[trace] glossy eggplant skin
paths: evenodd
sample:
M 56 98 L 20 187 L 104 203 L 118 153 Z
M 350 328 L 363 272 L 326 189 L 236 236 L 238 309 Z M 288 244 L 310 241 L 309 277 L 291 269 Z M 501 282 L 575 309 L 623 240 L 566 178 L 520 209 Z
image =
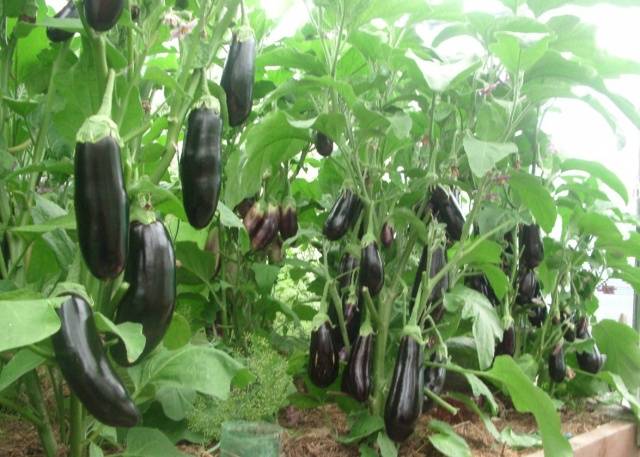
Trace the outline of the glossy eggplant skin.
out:
M 384 418 L 387 435 L 395 442 L 401 442 L 406 440 L 414 430 L 418 419 L 422 411 L 424 378 L 423 377 L 423 355 L 422 346 L 410 336 L 406 335 L 401 339 L 390 387 L 385 406 Z
M 311 335 L 308 374 L 313 384 L 321 388 L 325 388 L 332 384 L 337 378 L 339 369 L 339 357 L 333 341 L 330 323 L 326 322 L 317 329 L 312 331 Z
M 503 331 L 503 337 L 501 342 L 496 345 L 495 350 L 495 356 L 503 355 L 507 355 L 513 357 L 516 351 L 516 334 L 514 325 L 513 324 Z
M 118 306 L 115 317 L 115 323 L 132 322 L 141 324 L 146 341 L 144 349 L 139 359 L 131 363 L 127 359 L 124 345 L 121 341 L 112 349 L 111 354 L 120 365 L 126 366 L 134 364 L 140 361 L 160 344 L 170 324 L 176 303 L 176 264 L 174 250 L 170 236 L 162 222 L 158 221 L 146 224 L 135 221 L 130 226 L 128 261 L 124 279 L 130 286 Z
M 520 273 L 518 292 L 516 298 L 516 303 L 522 305 L 527 305 L 531 303 L 533 299 L 537 297 L 540 293 L 540 286 L 535 273 L 533 270 L 526 270 Z
M 540 229 L 538 225 L 534 224 L 529 225 L 524 225 L 521 227 L 519 235 L 522 248 L 522 256 L 521 260 L 525 267 L 529 269 L 532 269 L 538 266 L 544 258 L 544 249 L 540 233 Z
M 260 227 L 264 222 L 266 214 L 266 208 L 261 201 L 253 204 L 243 217 L 243 223 L 247 231 L 250 238 L 253 238 Z
M 596 375 L 601 370 L 604 363 L 604 359 L 595 342 L 592 350 L 587 352 L 577 352 L 576 354 L 579 367 L 583 370 Z M 576 329 L 576 334 L 579 339 L 588 339 L 592 337 L 588 327 L 589 323 L 586 317 L 581 317 L 578 321 Z
M 251 242 L 253 250 L 256 251 L 264 249 L 274 240 L 278 233 L 278 228 L 280 216 L 279 208 L 274 205 L 269 205 L 265 216 L 261 225 L 256 229 L 254 234 L 251 238 Z
M 182 186 L 183 202 L 185 211 L 190 224 L 195 228 L 200 229 L 206 227 L 210 222 L 217 208 L 219 199 L 222 179 L 221 148 L 222 120 L 218 113 L 209 108 L 201 107 L 192 110 L 188 117 L 186 134 L 182 153 L 179 163 L 179 173 Z
M 342 256 L 341 260 L 338 273 L 338 284 L 341 290 L 348 288 L 352 281 L 354 273 L 355 273 L 359 266 L 359 262 L 357 258 L 348 253 L 346 253 Z
M 318 153 L 324 157 L 330 156 L 333 150 L 334 145 L 332 140 L 326 135 L 318 131 L 315 136 L 315 142 L 314 140 L 315 147 Z
M 47 27 L 46 32 L 48 38 L 51 42 L 55 43 L 59 43 L 64 42 L 72 38 L 75 32 L 71 32 L 56 28 L 52 27 Z M 78 18 L 79 16 L 77 9 L 73 0 L 71 0 L 53 17 L 60 19 L 67 19 Z
M 98 420 L 107 425 L 117 427 L 132 427 L 139 423 L 141 416 L 136 406 L 130 397 L 123 383 L 109 362 L 95 324 L 91 307 L 83 298 L 71 294 L 58 310 L 61 323 L 60 330 L 51 337 L 56 359 L 63 375 L 73 393 L 77 396 L 89 412 Z
M 435 216 L 446 225 L 447 238 L 451 241 L 460 241 L 465 220 L 455 198 L 440 186 L 437 186 L 432 190 L 429 202 L 434 211 Z
M 350 395 L 359 402 L 366 402 L 370 395 L 372 387 L 372 369 L 374 349 L 374 336 L 372 333 L 367 335 L 358 335 L 352 347 L 347 366 L 343 374 L 341 387 L 342 391 Z
M 361 253 L 359 277 L 359 283 L 361 287 L 367 287 L 372 297 L 377 295 L 381 291 L 384 284 L 384 269 L 383 262 L 378 249 L 377 243 L 374 241 L 363 247 Z
M 101 32 L 107 31 L 114 27 L 118 20 L 124 8 L 124 0 L 84 0 L 84 11 L 86 20 L 89 26 L 95 30 Z
M 278 225 L 280 234 L 283 240 L 285 240 L 293 237 L 297 234 L 298 230 L 298 225 L 297 212 L 295 206 L 289 205 L 285 205 L 285 207 L 280 210 L 279 224 Z
M 74 198 L 78 238 L 81 252 L 89 269 L 94 276 L 100 279 L 114 279 L 123 271 L 126 261 L 129 218 L 128 199 L 125 187 L 120 155 L 120 147 L 112 137 L 106 137 L 96 143 L 76 143 L 74 166 L 75 191 Z
M 529 309 L 528 314 L 528 318 L 530 323 L 534 326 L 540 328 L 548 316 L 548 309 L 546 305 L 538 305 L 536 304 Z
M 424 368 L 424 386 L 433 393 L 437 395 L 441 394 L 444 388 L 446 377 L 446 369 L 443 367 L 438 367 L 430 366 Z M 422 413 L 424 413 L 431 409 L 434 405 L 433 400 L 425 395 L 423 404 Z M 431 361 L 437 363 L 444 364 L 446 361 L 435 353 L 431 357 Z
M 236 127 L 244 123 L 251 113 L 253 100 L 253 90 L 255 74 L 256 43 L 253 34 L 245 36 L 235 32 L 233 36 L 226 62 L 224 68 L 221 80 L 221 85 L 226 94 L 229 123 L 231 127 Z
M 362 204 L 359 198 L 354 192 L 349 189 L 344 189 L 332 207 L 323 227 L 323 233 L 330 241 L 336 241 L 343 237 L 356 221 L 362 208 Z
M 549 375 L 552 380 L 557 383 L 561 382 L 565 379 L 567 370 L 565 361 L 565 357 L 562 342 L 555 347 L 549 355 L 548 361 L 549 369 Z

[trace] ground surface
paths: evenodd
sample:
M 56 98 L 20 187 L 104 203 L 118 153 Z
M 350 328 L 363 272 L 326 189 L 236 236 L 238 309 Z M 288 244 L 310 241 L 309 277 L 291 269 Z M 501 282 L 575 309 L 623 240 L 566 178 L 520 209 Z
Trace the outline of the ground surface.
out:
M 300 410 L 290 407 L 283 411 L 279 421 L 286 431 L 283 444 L 284 457 L 359 457 L 358 448 L 345 446 L 336 442 L 335 436 L 349 432 L 345 415 L 335 404 L 312 410 Z M 473 455 L 479 457 L 514 457 L 529 454 L 532 450 L 516 451 L 502 446 L 496 443 L 475 415 L 464 411 L 454 417 L 437 408 L 431 415 L 423 415 L 413 436 L 401 447 L 399 455 L 403 457 L 432 456 L 438 455 L 430 446 L 427 437 L 427 426 L 430 419 L 435 418 L 449 422 L 458 433 L 464 437 L 472 448 Z M 0 420 L 0 457 L 42 457 L 37 434 L 32 425 L 4 415 Z M 563 432 L 573 436 L 593 429 L 611 419 L 610 414 L 587 404 L 579 411 L 566 411 L 562 413 L 562 424 Z M 495 419 L 494 424 L 500 430 L 508 425 L 518 432 L 530 433 L 537 430 L 532 416 L 519 414 L 513 411 L 507 411 L 503 416 Z M 216 457 L 216 454 L 209 454 L 201 446 L 187 445 L 180 445 L 181 450 L 197 457 Z

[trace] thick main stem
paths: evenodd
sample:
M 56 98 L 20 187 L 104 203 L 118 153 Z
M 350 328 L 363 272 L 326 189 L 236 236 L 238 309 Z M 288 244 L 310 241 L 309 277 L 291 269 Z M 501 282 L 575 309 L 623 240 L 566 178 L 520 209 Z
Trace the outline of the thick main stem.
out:
M 41 417 L 41 424 L 37 428 L 38 434 L 46 456 L 49 457 L 56 457 L 58 448 L 48 416 L 43 397 L 38 376 L 35 371 L 25 376 L 25 380 L 27 392 L 30 401 L 36 412 Z
M 70 404 L 70 445 L 69 453 L 70 457 L 82 457 L 83 453 L 83 442 L 84 438 L 83 427 L 83 408 L 82 404 L 75 395 L 72 394 Z

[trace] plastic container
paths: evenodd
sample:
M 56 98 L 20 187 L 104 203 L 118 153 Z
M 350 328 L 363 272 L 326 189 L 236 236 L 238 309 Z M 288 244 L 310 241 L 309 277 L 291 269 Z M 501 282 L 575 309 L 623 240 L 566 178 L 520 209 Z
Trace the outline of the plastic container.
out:
M 259 422 L 233 421 L 222 423 L 222 429 L 220 445 L 221 457 L 279 457 L 281 449 L 281 428 L 277 425 L 269 423 Z

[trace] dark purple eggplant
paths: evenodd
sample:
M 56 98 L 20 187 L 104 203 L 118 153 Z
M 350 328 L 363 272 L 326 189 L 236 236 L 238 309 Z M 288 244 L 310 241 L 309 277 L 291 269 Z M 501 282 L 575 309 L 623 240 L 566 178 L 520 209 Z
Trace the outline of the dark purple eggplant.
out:
M 339 356 L 333 342 L 330 322 L 326 322 L 319 327 L 311 332 L 310 348 L 308 374 L 313 384 L 319 387 L 325 388 L 332 384 L 336 379 L 338 375 L 339 365 Z
M 558 383 L 562 382 L 565 378 L 567 369 L 566 367 L 565 358 L 562 341 L 557 344 L 549 355 L 548 361 L 550 378 L 555 382 Z
M 58 43 L 66 41 L 72 38 L 75 32 L 70 32 L 65 30 L 53 27 L 47 27 L 46 32 L 47 36 L 50 41 L 54 43 Z M 79 17 L 77 9 L 73 0 L 70 0 L 53 18 L 62 19 L 74 19 Z
M 496 345 L 495 350 L 495 356 L 503 355 L 507 355 L 513 357 L 516 351 L 516 338 L 515 327 L 512 323 L 508 328 L 504 330 L 502 340 Z
M 388 436 L 395 442 L 401 442 L 406 440 L 414 430 L 419 417 L 422 411 L 424 379 L 423 366 L 423 355 L 422 346 L 412 336 L 404 335 L 401 340 L 388 395 L 386 401 L 384 414 L 385 428 Z
M 519 236 L 522 253 L 521 261 L 526 268 L 532 269 L 538 266 L 544 258 L 544 249 L 541 237 L 539 225 L 534 224 L 529 225 L 523 225 L 520 230 Z
M 381 291 L 384 284 L 384 269 L 382 259 L 379 252 L 377 242 L 373 241 L 363 246 L 361 253 L 359 280 L 360 287 L 367 287 L 372 297 L 377 295 Z
M 380 237 L 382 245 L 387 249 L 391 247 L 395 238 L 395 231 L 393 227 L 389 222 L 385 222 L 382 227 Z
M 529 321 L 533 326 L 537 327 L 541 327 L 547 317 L 548 313 L 548 307 L 544 304 L 535 304 L 529 308 L 528 313 L 528 317 Z
M 597 374 L 601 370 L 605 360 L 594 341 L 593 348 L 589 351 L 577 352 L 576 354 L 579 367 L 583 370 L 593 374 Z M 592 337 L 589 329 L 589 320 L 584 316 L 578 320 L 576 331 L 576 336 L 581 339 L 588 339 Z
M 533 299 L 540 295 L 540 286 L 535 273 L 533 270 L 525 270 L 519 274 L 519 281 L 518 292 L 516 298 L 516 303 L 522 305 L 527 305 L 532 303 Z
M 251 197 L 250 198 L 246 198 L 241 201 L 234 209 L 235 212 L 242 218 L 244 218 L 248 213 L 254 205 L 256 201 L 255 198 Z
M 295 202 L 290 198 L 280 210 L 279 227 L 279 231 L 282 238 L 284 240 L 294 237 L 298 231 L 298 225 L 297 212 Z
M 253 92 L 255 73 L 256 43 L 253 31 L 248 26 L 242 26 L 233 32 L 232 39 L 220 84 L 225 91 L 229 118 L 229 126 L 236 127 L 244 123 L 251 113 L 253 101 Z
M 248 233 L 250 238 L 252 238 L 263 223 L 266 215 L 266 207 L 264 202 L 258 202 L 254 203 L 244 216 L 243 221 L 245 227 Z
M 359 402 L 365 402 L 369 397 L 372 387 L 372 368 L 374 349 L 374 334 L 370 333 L 366 335 L 358 335 L 352 347 L 347 366 L 343 374 L 341 387 L 342 391 L 350 395 Z
M 251 241 L 252 247 L 254 251 L 262 250 L 274 240 L 278 232 L 278 226 L 280 214 L 278 207 L 270 204 L 268 207 L 267 212 L 262 224 L 255 230 L 255 234 L 252 236 Z
M 446 225 L 446 230 L 448 239 L 453 242 L 461 239 L 463 229 L 465 220 L 455 198 L 439 185 L 432 189 L 429 202 L 434 211 L 435 216 Z
M 345 295 L 342 305 L 345 326 L 350 345 L 354 342 L 359 332 L 363 306 L 362 301 L 362 293 L 359 300 L 353 295 Z M 332 328 L 334 343 L 338 352 L 345 346 L 345 343 L 338 322 L 337 314 L 333 306 L 329 315 L 332 320 L 336 325 Z
M 570 314 L 567 310 L 563 310 L 560 314 L 561 323 L 561 327 L 563 331 L 564 339 L 569 342 L 575 341 L 576 337 L 576 327 Z
M 333 150 L 333 141 L 326 135 L 318 131 L 315 136 L 315 147 L 318 153 L 323 156 L 326 157 L 330 156 Z
M 347 252 L 342 256 L 338 273 L 338 284 L 341 291 L 349 287 L 353 280 L 355 273 L 359 266 L 359 260 Z
M 446 369 L 442 367 L 429 366 L 424 368 L 424 387 L 436 395 L 440 395 L 442 393 L 446 379 Z M 426 413 L 428 411 L 434 406 L 434 401 L 429 397 L 425 395 L 423 404 L 422 413 Z M 435 352 L 431 356 L 430 360 L 435 363 L 442 364 L 446 363 L 446 360 Z
M 362 208 L 362 204 L 358 196 L 351 189 L 344 189 L 332 207 L 323 227 L 323 232 L 327 239 L 334 241 L 338 240 L 343 237 L 356 221 Z

